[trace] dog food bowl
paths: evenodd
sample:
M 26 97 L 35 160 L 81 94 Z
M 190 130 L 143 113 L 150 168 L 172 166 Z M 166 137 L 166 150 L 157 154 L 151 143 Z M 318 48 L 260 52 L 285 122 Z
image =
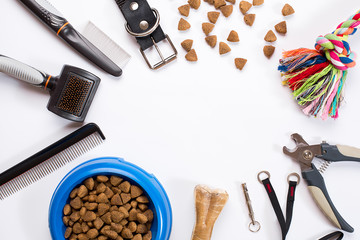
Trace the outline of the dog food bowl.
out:
M 132 184 L 136 184 L 141 187 L 148 198 L 150 200 L 149 207 L 154 213 L 154 218 L 151 229 L 153 240 L 168 240 L 171 234 L 172 222 L 172 212 L 170 202 L 164 189 L 154 175 L 148 173 L 139 167 L 123 160 L 123 159 L 111 157 L 104 158 L 99 158 L 91 160 L 79 165 L 67 174 L 58 185 L 51 200 L 49 212 L 49 224 L 52 240 L 65 240 L 64 236 L 66 228 L 62 220 L 63 216 L 63 208 L 69 201 L 70 192 L 81 184 L 87 178 L 99 175 L 116 175 L 128 181 Z

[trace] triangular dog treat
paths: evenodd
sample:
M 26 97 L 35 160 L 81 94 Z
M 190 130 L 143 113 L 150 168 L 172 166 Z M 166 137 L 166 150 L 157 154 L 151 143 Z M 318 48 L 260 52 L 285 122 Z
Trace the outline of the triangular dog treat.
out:
M 190 9 L 190 5 L 188 4 L 184 5 L 183 5 L 178 8 L 179 11 L 181 15 L 188 17 L 189 15 Z
M 271 30 L 269 30 L 264 38 L 265 41 L 270 42 L 274 42 L 278 39 L 277 38 L 273 31 Z
M 181 18 L 178 24 L 178 30 L 183 31 L 188 30 L 191 26 L 185 19 Z
M 292 14 L 296 12 L 294 10 L 289 4 L 285 4 L 282 10 L 282 14 L 283 16 L 287 16 Z
M 209 21 L 214 24 L 216 23 L 219 17 L 220 13 L 216 11 L 211 11 L 213 12 L 208 12 L 208 15 L 207 13 Z
M 234 63 L 235 61 L 235 65 L 237 69 L 242 70 L 247 62 L 247 59 L 241 58 L 235 58 Z
M 193 44 L 193 40 L 189 39 L 185 39 L 187 40 L 184 40 L 181 44 L 181 45 L 188 53 L 191 49 Z
M 287 33 L 287 30 L 286 21 L 283 21 L 275 25 L 275 29 L 278 33 L 285 34 Z
M 194 49 L 191 49 L 185 56 L 186 60 L 193 62 L 197 61 L 198 59 L 196 52 Z
M 229 17 L 232 13 L 233 11 L 233 5 L 224 5 L 226 6 L 222 6 L 220 9 L 223 14 L 225 17 Z
M 232 30 L 229 35 L 227 39 L 227 41 L 232 42 L 237 42 L 241 41 L 239 39 L 238 33 L 236 31 Z
M 209 36 L 205 38 L 205 39 L 209 46 L 211 46 L 213 49 L 216 45 L 217 41 L 217 36 L 215 35 L 211 35 L 213 36 Z
M 243 12 L 241 13 L 245 15 L 247 12 L 252 6 L 252 4 L 246 1 L 241 1 L 239 5 L 240 11 Z
M 208 35 L 209 35 L 209 33 L 213 30 L 215 25 L 211 23 L 203 23 L 202 25 L 202 29 L 205 34 Z
M 219 47 L 219 54 L 222 55 L 227 53 L 231 51 L 231 49 L 226 43 L 222 42 L 220 42 Z
M 255 16 L 257 15 L 254 14 L 247 14 L 244 16 L 244 20 L 247 25 L 252 26 L 255 20 Z

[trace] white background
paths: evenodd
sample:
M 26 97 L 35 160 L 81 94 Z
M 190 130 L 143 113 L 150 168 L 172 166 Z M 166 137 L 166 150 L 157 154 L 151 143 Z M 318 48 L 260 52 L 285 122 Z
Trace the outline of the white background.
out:
M 228 20 L 221 16 L 214 30 L 220 40 L 225 41 L 230 30 L 236 30 L 240 37 L 240 43 L 230 45 L 232 53 L 220 57 L 217 49 L 211 49 L 205 42 L 200 23 L 207 21 L 206 13 L 213 8 L 204 2 L 198 11 L 192 10 L 187 20 L 192 24 L 192 28 L 184 33 L 177 32 L 177 24 L 180 18 L 177 8 L 186 0 L 149 1 L 151 6 L 157 8 L 161 15 L 161 26 L 173 40 L 180 53 L 176 61 L 158 71 L 149 70 L 139 52 L 135 40 L 124 30 L 124 19 L 114 1 L 76 0 L 51 0 L 52 4 L 80 31 L 84 28 L 88 20 L 92 21 L 131 54 L 132 58 L 120 78 L 115 78 L 100 70 L 59 39 L 17 1 L 2 0 L 0 7 L 0 39 L 1 53 L 54 75 L 59 74 L 63 65 L 68 64 L 83 68 L 98 75 L 102 81 L 85 123 L 94 122 L 100 126 L 107 138 L 105 143 L 54 173 L 0 203 L 0 240 L 15 239 L 46 240 L 51 238 L 48 227 L 48 207 L 53 191 L 64 175 L 77 165 L 89 159 L 105 156 L 117 156 L 135 164 L 156 175 L 166 189 L 172 204 L 173 218 L 172 240 L 190 239 L 195 218 L 193 198 L 193 190 L 196 184 L 207 184 L 211 186 L 226 189 L 230 197 L 214 228 L 212 240 L 237 239 L 281 239 L 280 228 L 263 186 L 256 181 L 256 174 L 262 170 L 268 170 L 272 175 L 271 179 L 282 207 L 285 211 L 287 189 L 286 176 L 292 172 L 300 173 L 300 166 L 282 153 L 282 145 L 294 146 L 289 135 L 297 131 L 311 144 L 318 144 L 324 139 L 330 143 L 360 146 L 359 132 L 360 70 L 358 66 L 350 70 L 345 88 L 346 93 L 339 119 L 323 121 L 305 116 L 293 100 L 289 89 L 281 85 L 280 75 L 276 68 L 282 51 L 302 47 L 312 48 L 317 35 L 329 33 L 358 9 L 358 1 L 317 0 L 289 1 L 296 11 L 295 15 L 287 17 L 288 33 L 284 36 L 278 36 L 275 53 L 270 60 L 263 56 L 264 36 L 277 23 L 284 20 L 281 10 L 285 0 L 265 0 L 264 5 L 252 8 L 249 12 L 257 14 L 253 27 L 246 26 L 236 3 L 232 16 Z M 3 171 L 82 126 L 59 117 L 46 110 L 48 93 L 0 73 L 0 104 L 1 108 L 0 129 L 0 171 Z M 341 214 L 356 229 L 353 234 L 346 233 L 345 239 L 360 239 L 359 203 L 360 192 L 358 184 L 360 168 L 359 163 L 333 163 L 324 176 L 332 199 Z M 287 239 L 315 239 L 335 229 L 322 214 L 312 199 L 303 180 L 297 190 L 292 224 Z M 249 219 L 241 187 L 241 182 L 247 182 L 256 217 L 263 227 L 255 235 L 247 229 Z M 186 62 L 180 44 L 185 38 L 192 38 L 199 58 L 197 63 Z M 248 62 L 243 71 L 236 70 L 233 63 L 235 57 L 247 58 Z M 349 38 L 352 49 L 360 52 L 359 33 Z

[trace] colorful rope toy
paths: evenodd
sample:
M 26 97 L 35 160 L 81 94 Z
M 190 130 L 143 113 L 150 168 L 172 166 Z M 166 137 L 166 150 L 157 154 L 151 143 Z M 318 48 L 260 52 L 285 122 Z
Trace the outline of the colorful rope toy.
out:
M 348 68 L 354 67 L 356 55 L 350 49 L 349 43 L 347 42 L 348 36 L 355 34 L 360 23 L 360 10 L 346 21 L 340 24 L 335 31 L 324 36 L 320 36 L 316 39 L 315 50 L 303 48 L 283 52 L 283 57 L 280 61 L 278 70 L 282 72 L 283 84 L 288 86 L 293 92 L 294 97 L 306 115 L 320 116 L 324 121 L 329 116 L 335 119 L 338 117 L 338 109 L 343 98 L 343 94 L 342 90 L 346 79 Z

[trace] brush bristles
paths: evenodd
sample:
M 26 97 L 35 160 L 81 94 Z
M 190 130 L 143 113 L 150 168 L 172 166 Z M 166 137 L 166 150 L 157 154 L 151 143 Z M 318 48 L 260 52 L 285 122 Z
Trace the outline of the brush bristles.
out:
M 35 167 L 20 175 L 6 183 L 0 186 L 0 200 L 3 200 L 11 195 L 24 188 L 48 175 L 53 172 L 87 152 L 103 142 L 103 140 L 99 133 L 95 132 L 64 150 L 45 161 Z

